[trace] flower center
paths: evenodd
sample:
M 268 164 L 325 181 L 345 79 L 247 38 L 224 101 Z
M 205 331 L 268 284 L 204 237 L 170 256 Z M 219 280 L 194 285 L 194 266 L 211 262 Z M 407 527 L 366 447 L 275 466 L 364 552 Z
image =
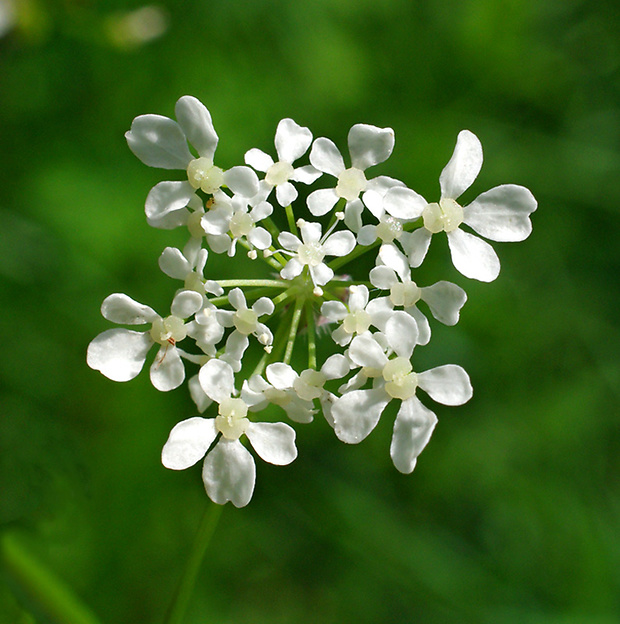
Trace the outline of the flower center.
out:
M 234 238 L 239 238 L 243 236 L 247 236 L 251 231 L 254 225 L 254 223 L 249 213 L 243 212 L 237 212 L 231 217 L 229 229 Z
M 343 321 L 343 329 L 349 334 L 361 334 L 368 330 L 371 322 L 371 316 L 366 310 L 357 310 L 346 315 Z
M 424 208 L 423 215 L 424 227 L 432 233 L 437 233 L 442 231 L 451 232 L 458 228 L 463 220 L 463 209 L 454 199 L 446 198 L 442 198 L 439 203 L 430 203 Z
M 224 181 L 223 176 L 224 172 L 221 168 L 214 166 L 213 161 L 205 156 L 191 161 L 187 168 L 188 181 L 194 189 L 200 189 L 208 194 L 212 194 L 221 187 Z
M 257 314 L 251 309 L 244 309 L 236 312 L 233 319 L 234 325 L 235 327 L 241 334 L 248 335 L 255 331 L 258 318 Z
M 347 201 L 351 201 L 359 197 L 359 194 L 366 188 L 367 182 L 363 171 L 354 167 L 352 167 L 339 174 L 336 192 L 338 196 L 347 200 Z
M 186 337 L 187 333 L 184 321 L 180 318 L 172 315 L 164 319 L 159 318 L 154 321 L 150 330 L 150 335 L 154 341 L 162 345 L 167 343 L 173 345 L 177 342 L 182 340 Z
M 385 387 L 386 392 L 393 398 L 404 400 L 411 398 L 415 393 L 418 383 L 417 374 L 412 371 L 412 367 L 410 361 L 406 358 L 400 356 L 388 361 L 383 370 L 382 375 L 386 382 Z
M 405 308 L 409 308 L 415 305 L 421 296 L 421 289 L 412 281 L 408 281 L 403 283 L 396 283 L 391 287 L 390 294 L 390 301 L 396 306 L 402 306 Z
M 376 231 L 377 237 L 381 239 L 385 243 L 389 243 L 398 238 L 403 231 L 403 227 L 401 223 L 393 217 L 389 216 L 390 217 L 382 217 L 381 221 L 377 226 Z
M 215 423 L 216 427 L 226 439 L 232 440 L 236 440 L 245 432 L 249 422 L 247 418 L 248 407 L 242 399 L 230 397 L 225 399 L 219 404 L 218 415 L 215 419 Z
M 322 262 L 325 255 L 321 245 L 319 242 L 309 242 L 301 245 L 298 250 L 298 256 L 299 260 L 302 264 L 314 267 L 318 266 Z
M 277 186 L 286 182 L 291 178 L 294 172 L 293 166 L 287 162 L 279 161 L 270 166 L 265 175 L 265 181 L 272 186 Z

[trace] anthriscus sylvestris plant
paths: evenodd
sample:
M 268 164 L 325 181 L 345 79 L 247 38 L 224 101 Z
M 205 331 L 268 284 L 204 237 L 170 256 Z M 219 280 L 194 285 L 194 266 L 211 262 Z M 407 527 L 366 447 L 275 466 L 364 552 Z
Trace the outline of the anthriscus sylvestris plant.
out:
M 480 140 L 467 129 L 459 133 L 453 154 L 439 177 L 440 194 L 430 202 L 395 178 L 373 174 L 372 167 L 387 160 L 394 148 L 393 129 L 356 123 L 349 132 L 347 150 L 341 151 L 329 138 L 314 138 L 310 130 L 284 118 L 275 129 L 275 154 L 253 148 L 245 153 L 245 164 L 226 169 L 216 158 L 218 139 L 208 109 L 194 97 L 184 95 L 175 105 L 176 120 L 154 114 L 138 116 L 125 136 L 131 150 L 145 165 L 173 171 L 174 179 L 157 183 L 147 195 L 145 209 L 148 224 L 161 229 L 185 228 L 188 239 L 183 248 L 166 247 L 159 258 L 159 267 L 171 280 L 171 309 L 161 314 L 123 294 L 110 294 L 101 305 L 104 318 L 125 327 L 107 329 L 88 345 L 87 364 L 116 382 L 134 379 L 149 360 L 150 378 L 156 389 L 169 392 L 186 382 L 199 414 L 175 424 L 162 449 L 162 463 L 168 468 L 181 471 L 204 459 L 202 475 L 207 494 L 216 503 L 245 507 L 253 495 L 256 474 L 255 455 L 272 464 L 287 465 L 297 458 L 295 425 L 300 431 L 316 417 L 325 418 L 341 441 L 356 445 L 372 432 L 390 402 L 398 406 L 389 453 L 397 470 L 411 474 L 437 423 L 433 402 L 449 406 L 465 404 L 473 394 L 466 370 L 451 362 L 422 372 L 414 366 L 414 350 L 429 343 L 433 321 L 455 326 L 467 297 L 462 287 L 446 280 L 428 284 L 419 273 L 432 238 L 446 239 L 454 267 L 467 278 L 491 283 L 501 271 L 498 256 L 486 239 L 497 242 L 522 241 L 531 233 L 530 215 L 538 206 L 529 189 L 508 183 L 482 193 L 465 207 L 458 198 L 474 183 L 484 160 Z M 209 269 L 209 254 L 225 255 L 236 263 L 238 255 L 265 266 L 265 279 L 230 279 Z M 329 341 L 334 354 L 318 362 L 317 339 Z M 359 275 L 361 254 L 373 258 L 370 274 Z M 279 406 L 282 422 L 271 422 L 265 407 Z M 246 358 L 249 349 L 260 350 L 261 358 Z

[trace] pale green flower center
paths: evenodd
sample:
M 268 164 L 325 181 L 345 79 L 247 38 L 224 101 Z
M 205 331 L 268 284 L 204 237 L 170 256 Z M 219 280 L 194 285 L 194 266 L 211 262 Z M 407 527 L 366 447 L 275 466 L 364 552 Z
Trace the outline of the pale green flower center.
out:
M 251 309 L 243 309 L 237 311 L 234 315 L 233 321 L 235 327 L 241 334 L 248 335 L 255 331 L 257 325 L 258 315 Z
M 401 235 L 403 231 L 403 225 L 397 220 L 391 216 L 386 218 L 382 218 L 380 223 L 377 226 L 376 231 L 377 237 L 385 243 L 390 243 Z
M 385 387 L 386 392 L 393 398 L 404 400 L 411 398 L 415 393 L 418 383 L 417 374 L 412 371 L 411 362 L 406 358 L 400 356 L 388 361 L 383 370 L 382 375 L 386 382 Z
M 403 283 L 398 282 L 393 285 L 390 290 L 390 301 L 396 306 L 402 306 L 406 308 L 409 308 L 415 305 L 421 296 L 421 289 L 412 281 L 408 281 Z
M 454 199 L 446 198 L 442 198 L 439 203 L 431 203 L 424 207 L 423 216 L 424 227 L 432 233 L 437 233 L 442 231 L 449 232 L 456 230 L 463 220 L 463 209 Z
M 319 371 L 308 369 L 303 371 L 295 381 L 293 386 L 297 394 L 301 399 L 310 401 L 320 397 L 323 391 L 323 387 L 326 381 L 325 375 Z
M 173 345 L 177 342 L 182 340 L 186 337 L 187 333 L 184 321 L 180 318 L 172 315 L 164 319 L 159 318 L 154 321 L 150 330 L 150 335 L 154 341 L 162 345 L 167 343 Z
M 230 231 L 234 238 L 239 238 L 243 236 L 247 236 L 251 231 L 254 226 L 254 222 L 249 214 L 245 212 L 236 212 L 230 220 Z
M 242 399 L 230 397 L 225 399 L 219 404 L 218 415 L 215 419 L 215 423 L 216 427 L 227 440 L 236 440 L 245 433 L 249 422 L 247 418 L 248 407 Z
M 292 165 L 286 162 L 277 162 L 270 166 L 265 175 L 265 181 L 272 186 L 277 186 L 286 182 L 293 176 L 294 170 Z
M 200 189 L 208 194 L 212 194 L 221 187 L 224 181 L 224 172 L 221 168 L 214 166 L 213 161 L 205 156 L 191 161 L 187 168 L 188 181 L 194 189 Z
M 346 315 L 343 321 L 343 329 L 349 334 L 361 334 L 368 330 L 371 322 L 371 316 L 366 310 L 357 310 Z
M 298 250 L 298 257 L 300 262 L 304 265 L 308 265 L 313 267 L 318 266 L 322 262 L 325 255 L 321 245 L 319 242 L 309 242 L 301 245 Z
M 363 171 L 354 167 L 351 167 L 340 174 L 336 188 L 336 192 L 338 196 L 347 200 L 350 201 L 357 199 L 362 191 L 366 189 L 367 181 Z

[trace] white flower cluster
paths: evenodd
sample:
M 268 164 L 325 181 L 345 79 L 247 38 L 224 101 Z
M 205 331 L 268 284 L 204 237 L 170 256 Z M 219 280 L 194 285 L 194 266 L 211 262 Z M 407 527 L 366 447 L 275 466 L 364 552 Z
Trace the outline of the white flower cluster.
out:
M 187 382 L 198 411 L 213 415 L 193 417 L 176 424 L 162 450 L 163 465 L 174 470 L 186 469 L 204 458 L 203 479 L 208 496 L 218 504 L 246 505 L 253 495 L 256 468 L 253 457 L 242 441 L 246 438 L 257 455 L 271 464 L 286 465 L 296 459 L 295 430 L 283 422 L 260 422 L 255 416 L 270 404 L 279 406 L 291 421 L 308 424 L 319 410 L 345 443 L 360 443 L 375 427 L 389 402 L 399 401 L 390 451 L 396 469 L 410 474 L 435 427 L 438 418 L 419 398 L 418 388 L 441 405 L 462 405 L 473 395 L 469 377 L 460 366 L 450 364 L 415 373 L 411 360 L 416 347 L 430 342 L 431 327 L 424 308 L 441 324 L 455 325 L 467 297 L 464 289 L 446 280 L 422 287 L 411 278 L 424 259 L 433 235 L 445 232 L 455 268 L 466 277 L 489 282 L 498 276 L 500 265 L 493 247 L 462 226 L 492 241 L 521 241 L 532 231 L 529 216 L 538 206 L 530 191 L 518 185 L 504 185 L 491 189 L 464 207 L 456 200 L 476 179 L 482 164 L 482 147 L 477 137 L 466 129 L 459 134 L 453 155 L 440 175 L 440 201 L 430 203 L 400 181 L 386 176 L 369 177 L 366 171 L 390 157 L 394 146 L 394 131 L 363 124 L 353 125 L 348 136 L 349 166 L 332 140 L 312 137 L 311 131 L 286 118 L 279 123 L 275 136 L 276 159 L 257 148 L 245 153 L 246 165 L 224 169 L 214 162 L 218 139 L 208 109 L 194 97 L 184 96 L 175 104 L 176 121 L 159 115 L 137 116 L 126 136 L 130 149 L 147 166 L 185 171 L 184 180 L 158 182 L 148 194 L 145 208 L 148 224 L 163 229 L 186 227 L 189 237 L 184 249 L 165 248 L 158 261 L 163 273 L 181 282 L 166 317 L 122 294 L 112 294 L 103 301 L 102 315 L 119 325 L 142 326 L 140 331 L 124 328 L 107 329 L 89 344 L 87 364 L 114 381 L 126 381 L 138 376 L 153 345 L 158 349 L 150 367 L 151 382 L 160 391 L 178 388 L 186 379 L 186 362 L 197 371 Z M 250 261 L 265 263 L 265 279 L 226 279 L 205 273 L 209 252 L 235 257 L 243 247 Z M 335 352 L 319 365 L 317 361 L 317 327 L 329 324 Z M 353 276 L 362 254 L 372 254 L 370 274 Z M 243 357 L 252 342 L 262 348 L 260 360 L 247 365 Z M 320 179 L 326 183 L 305 192 L 301 207 L 293 207 L 302 189 Z M 310 149 L 308 165 L 296 164 Z M 336 272 L 350 262 L 347 275 Z M 308 354 L 300 357 L 299 343 Z M 293 210 L 304 210 L 303 219 Z

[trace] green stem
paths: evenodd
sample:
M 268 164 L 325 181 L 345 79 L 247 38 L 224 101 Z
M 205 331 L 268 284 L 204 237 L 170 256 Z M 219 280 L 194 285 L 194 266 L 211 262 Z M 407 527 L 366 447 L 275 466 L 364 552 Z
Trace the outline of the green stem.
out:
M 317 365 L 316 350 L 316 340 L 315 323 L 312 300 L 307 300 L 305 307 L 307 328 L 308 350 L 308 368 L 316 370 Z
M 230 280 L 217 280 L 217 282 L 222 288 L 245 287 L 262 287 L 285 288 L 289 286 L 288 282 L 281 280 L 259 279 L 232 279 Z
M 292 205 L 289 204 L 285 209 L 289 227 L 289 231 L 293 234 L 299 238 L 299 233 L 294 215 L 293 209 Z
M 296 300 L 290 327 L 288 339 L 286 346 L 286 350 L 283 360 L 284 364 L 290 364 L 295 340 L 296 338 L 303 307 L 305 302 L 305 298 L 300 297 Z
M 182 624 L 186 612 L 191 598 L 205 553 L 214 533 L 223 510 L 223 505 L 210 504 L 201 521 L 186 567 L 178 585 L 176 591 L 163 624 Z

